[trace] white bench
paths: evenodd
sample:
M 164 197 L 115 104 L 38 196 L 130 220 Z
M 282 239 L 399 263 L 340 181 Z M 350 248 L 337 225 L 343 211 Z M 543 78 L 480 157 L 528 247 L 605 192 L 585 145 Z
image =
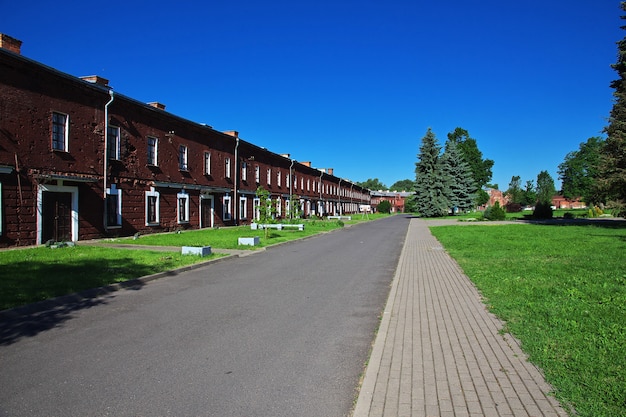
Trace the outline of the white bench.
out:
M 338 220 L 351 220 L 351 216 L 327 216 L 328 221 L 329 220 L 333 219 Z
M 296 228 L 301 231 L 304 230 L 304 224 L 265 224 L 251 223 L 251 226 L 250 224 L 252 230 L 265 229 L 274 229 L 281 230 L 284 228 Z
M 239 237 L 238 240 L 238 245 L 258 246 L 260 242 L 260 238 L 257 236 L 253 237 Z
M 181 254 L 184 255 L 194 255 L 202 257 L 207 256 L 211 254 L 211 246 L 195 247 L 183 246 L 181 249 Z

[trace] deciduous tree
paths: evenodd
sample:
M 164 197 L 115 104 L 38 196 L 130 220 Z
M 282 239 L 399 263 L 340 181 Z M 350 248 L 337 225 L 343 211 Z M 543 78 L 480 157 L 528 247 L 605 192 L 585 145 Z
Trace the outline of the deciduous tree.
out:
M 494 161 L 489 159 L 483 159 L 483 154 L 478 148 L 476 140 L 470 137 L 468 131 L 458 126 L 454 131 L 448 134 L 448 140 L 456 142 L 461 153 L 469 165 L 472 172 L 473 178 L 478 188 L 481 188 L 491 181 L 492 175 L 492 168 L 494 164 Z
M 559 165 L 558 170 L 559 178 L 562 182 L 562 193 L 564 197 L 571 199 L 581 197 L 587 203 L 596 203 L 598 199 L 594 184 L 597 179 L 601 151 L 604 144 L 604 139 L 599 137 L 591 137 L 586 142 L 579 144 L 579 149 L 568 153 L 563 162 Z

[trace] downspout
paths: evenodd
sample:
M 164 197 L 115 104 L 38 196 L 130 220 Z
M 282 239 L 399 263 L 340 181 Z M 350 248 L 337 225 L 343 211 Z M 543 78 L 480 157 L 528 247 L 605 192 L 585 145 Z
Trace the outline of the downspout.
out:
M 105 229 L 107 229 L 106 212 L 107 183 L 108 157 L 108 128 L 109 124 L 108 109 L 109 105 L 113 102 L 114 98 L 114 94 L 112 89 L 109 89 L 110 100 L 105 104 L 104 111 L 104 146 L 103 169 L 103 187 L 104 209 L 104 213 L 103 224 Z
M 292 204 L 293 204 L 292 189 L 294 180 L 293 179 L 293 174 L 292 170 L 294 163 L 294 159 L 291 159 L 291 162 L 289 170 L 290 174 L 289 175 L 289 218 L 291 219 L 293 218 L 292 213 L 293 213 L 293 209 Z
M 320 199 L 319 204 L 320 214 L 319 212 L 320 217 L 323 217 L 323 206 L 322 193 L 323 187 L 322 180 L 323 174 L 324 172 L 320 170 L 320 178 L 319 187 Z
M 237 194 L 237 189 L 238 181 L 240 173 L 240 166 L 238 157 L 239 137 L 236 137 L 236 143 L 234 152 L 235 166 L 235 175 L 233 189 L 233 216 L 234 224 L 237 225 L 238 223 L 238 218 L 239 202 Z

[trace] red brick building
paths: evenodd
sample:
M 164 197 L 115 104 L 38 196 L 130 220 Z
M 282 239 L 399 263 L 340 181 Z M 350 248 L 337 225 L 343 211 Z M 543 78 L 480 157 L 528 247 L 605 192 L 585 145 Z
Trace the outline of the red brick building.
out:
M 397 191 L 371 191 L 372 205 L 373 208 L 376 208 L 379 203 L 383 201 L 389 201 L 391 205 L 391 213 L 400 213 L 404 212 L 405 203 L 406 199 L 413 195 L 415 192 Z
M 320 170 L 257 146 L 240 138 L 237 132 L 219 132 L 208 126 L 187 120 L 165 111 L 165 106 L 159 103 L 145 104 L 113 91 L 105 79 L 95 76 L 79 78 L 61 72 L 24 57 L 20 53 L 21 42 L 0 34 L 0 247 L 41 244 L 49 240 L 77 240 L 250 223 L 258 213 L 255 192 L 260 185 L 269 191 L 279 217 L 288 216 L 290 200 L 297 201 L 303 216 L 357 212 L 360 204 L 370 204 L 369 191 L 333 175 L 332 170 Z

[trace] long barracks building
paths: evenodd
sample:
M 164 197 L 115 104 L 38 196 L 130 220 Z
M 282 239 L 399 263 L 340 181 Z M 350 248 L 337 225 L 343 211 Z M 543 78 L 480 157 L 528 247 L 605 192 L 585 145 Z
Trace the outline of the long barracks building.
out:
M 0 247 L 41 244 L 51 240 L 70 241 L 177 230 L 248 224 L 258 217 L 259 202 L 255 195 L 258 186 L 268 190 L 278 218 L 288 216 L 290 202 L 294 202 L 303 216 L 356 213 L 361 205 L 370 205 L 370 191 L 334 175 L 332 169 L 315 169 L 307 162 L 296 162 L 287 155 L 276 154 L 239 138 L 237 132 L 219 132 L 208 126 L 190 121 L 167 112 L 161 103 L 142 103 L 112 91 L 107 80 L 97 76 L 76 78 L 24 57 L 20 53 L 22 42 L 0 33 Z

